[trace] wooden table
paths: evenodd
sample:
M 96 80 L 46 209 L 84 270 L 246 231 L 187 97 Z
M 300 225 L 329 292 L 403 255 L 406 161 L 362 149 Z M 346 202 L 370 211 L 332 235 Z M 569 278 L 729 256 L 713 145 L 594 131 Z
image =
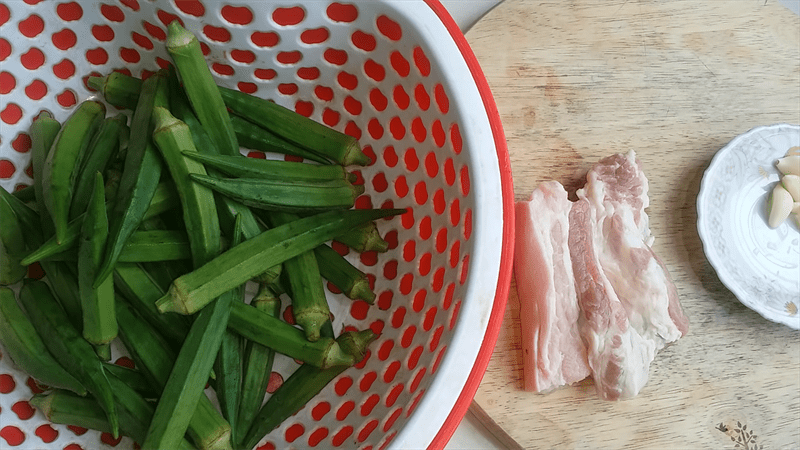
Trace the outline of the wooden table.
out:
M 617 1 L 557 1 L 545 3 L 519 0 L 505 0 L 466 34 L 494 93 L 507 137 L 517 200 L 524 200 L 541 181 L 555 179 L 574 189 L 588 168 L 602 156 L 634 149 L 643 162 L 650 181 L 650 214 L 656 253 L 662 257 L 677 284 L 683 307 L 691 321 L 689 334 L 657 355 L 649 382 L 637 398 L 620 402 L 598 401 L 591 379 L 547 394 L 523 392 L 518 300 L 513 282 L 500 338 L 475 400 L 496 421 L 525 448 L 755 448 L 800 448 L 800 332 L 768 321 L 742 305 L 720 281 L 705 258 L 696 227 L 696 199 L 703 173 L 715 153 L 737 135 L 759 125 L 783 122 L 800 123 L 800 18 L 773 0 Z M 736 447 L 732 440 L 745 432 L 751 437 L 748 447 Z

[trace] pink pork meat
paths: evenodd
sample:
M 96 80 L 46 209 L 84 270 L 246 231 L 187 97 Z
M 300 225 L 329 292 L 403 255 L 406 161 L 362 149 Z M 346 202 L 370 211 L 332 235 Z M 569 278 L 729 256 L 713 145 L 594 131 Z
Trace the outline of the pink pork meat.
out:
M 590 375 L 586 349 L 581 339 L 578 326 L 579 308 L 568 244 L 569 226 L 569 212 L 572 205 L 563 186 L 554 180 L 541 184 L 532 194 L 529 201 L 516 203 L 516 228 L 515 267 L 517 290 L 519 295 L 524 369 L 524 389 L 530 391 L 546 391 L 582 380 Z
M 645 209 L 648 205 L 648 183 L 633 152 L 603 158 L 588 174 L 586 187 L 578 191 L 579 200 L 573 205 L 569 215 L 569 246 L 581 315 L 579 321 L 581 335 L 587 347 L 588 360 L 599 397 L 609 400 L 630 398 L 638 394 L 649 378 L 649 366 L 658 351 L 688 332 L 688 321 L 682 311 L 675 287 L 664 265 L 651 249 L 652 238 Z

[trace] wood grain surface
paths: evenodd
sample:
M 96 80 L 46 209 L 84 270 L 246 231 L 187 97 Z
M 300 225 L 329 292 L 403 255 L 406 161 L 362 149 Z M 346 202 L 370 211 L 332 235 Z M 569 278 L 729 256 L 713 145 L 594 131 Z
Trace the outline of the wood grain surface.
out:
M 689 334 L 656 356 L 648 383 L 638 397 L 618 403 L 598 400 L 591 379 L 547 394 L 523 392 L 518 300 L 513 280 L 502 332 L 475 401 L 524 448 L 715 448 L 800 448 L 800 332 L 768 321 L 742 305 L 720 281 L 705 258 L 696 227 L 696 199 L 703 173 L 715 153 L 739 134 L 757 126 L 778 123 L 800 123 L 800 18 L 773 0 L 652 1 L 648 0 L 544 2 L 505 0 L 466 34 L 486 76 L 500 111 L 508 143 L 517 200 L 525 200 L 540 182 L 553 178 L 574 189 L 590 166 L 603 156 L 632 149 L 638 153 L 650 182 L 650 214 L 656 252 L 665 262 L 675 282 L 690 323 Z M 749 443 L 736 447 L 735 439 L 747 435 Z

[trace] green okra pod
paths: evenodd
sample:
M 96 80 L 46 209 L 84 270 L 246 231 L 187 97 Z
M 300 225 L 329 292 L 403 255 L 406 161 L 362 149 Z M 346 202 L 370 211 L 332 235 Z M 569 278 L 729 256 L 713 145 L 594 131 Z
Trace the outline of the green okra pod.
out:
M 145 439 L 142 444 L 143 449 L 163 449 L 174 448 L 189 427 L 192 416 L 201 398 L 210 373 L 223 336 L 231 309 L 231 296 L 220 296 L 217 300 L 211 303 L 197 314 L 173 367 L 159 400 Z
M 63 390 L 56 390 L 45 393 L 33 395 L 29 403 L 42 413 L 52 423 L 77 426 L 97 430 L 103 432 L 111 432 L 111 426 L 105 416 L 102 407 L 91 397 L 81 397 Z M 145 431 L 153 412 L 153 406 L 133 389 L 110 374 L 109 379 L 115 390 L 114 395 L 116 402 L 119 407 L 121 422 L 120 427 L 122 433 L 136 441 L 143 439 Z M 186 439 L 182 439 L 175 448 L 179 450 L 195 449 Z
M 83 318 L 82 335 L 90 343 L 97 346 L 108 344 L 117 336 L 118 329 L 114 309 L 114 293 L 113 278 L 109 277 L 103 280 L 98 288 L 93 287 L 96 273 L 101 263 L 108 235 L 108 219 L 106 213 L 103 177 L 100 172 L 96 172 L 94 190 L 88 203 L 88 209 L 82 225 L 78 256 L 78 280 Z
M 184 316 L 172 313 L 160 313 L 155 306 L 155 301 L 162 297 L 165 292 L 153 279 L 147 271 L 139 264 L 125 263 L 118 263 L 115 269 L 114 276 L 115 288 L 152 327 L 160 331 L 172 348 L 179 349 L 189 330 L 189 323 Z
M 317 261 L 313 251 L 307 251 L 283 262 L 284 269 L 282 274 L 291 293 L 292 310 L 295 321 L 304 331 L 307 339 L 312 342 L 319 340 L 321 327 L 330 320 L 330 311 L 325 293 L 324 286 Z M 273 227 L 283 225 L 299 219 L 297 215 L 275 211 L 270 214 L 271 223 Z
M 290 181 L 303 180 L 329 181 L 334 180 L 354 181 L 354 175 L 347 172 L 343 166 L 328 164 L 313 164 L 279 160 L 248 158 L 241 155 L 214 155 L 199 153 L 187 153 L 186 156 L 199 161 L 207 166 L 212 167 L 232 177 L 274 179 Z
M 96 101 L 83 101 L 64 123 L 58 133 L 44 162 L 42 170 L 42 194 L 46 208 L 53 220 L 57 241 L 61 242 L 65 235 L 68 223 L 70 207 L 81 162 L 93 136 L 101 124 L 106 112 L 104 104 Z
M 158 300 L 157 306 L 161 312 L 173 311 L 183 314 L 192 314 L 223 293 L 242 284 L 269 268 L 301 253 L 308 251 L 354 226 L 364 222 L 403 213 L 402 209 L 375 209 L 373 210 L 356 210 L 332 211 L 301 219 L 266 231 L 221 254 L 213 260 L 197 269 L 174 280 L 167 295 Z
M 370 282 L 366 274 L 354 266 L 345 258 L 336 251 L 326 244 L 314 248 L 314 253 L 317 260 L 321 276 L 338 288 L 347 297 L 354 300 L 363 300 L 369 304 L 373 304 L 375 299 L 375 294 L 373 290 L 370 286 Z
M 79 238 L 81 226 L 85 216 L 81 215 L 69 222 L 67 230 L 63 240 L 60 244 L 54 236 L 26 255 L 22 262 L 25 266 L 41 260 L 46 259 L 67 251 L 75 246 Z M 163 182 L 158 184 L 157 188 L 145 213 L 142 220 L 147 220 L 170 210 L 179 204 L 178 196 L 171 184 L 172 183 Z M 126 240 L 117 258 L 121 257 L 121 254 L 125 248 Z M 113 209 L 108 212 L 113 213 Z
M 146 230 L 134 232 L 126 243 L 118 259 L 118 263 L 140 263 L 174 261 L 191 259 L 191 253 L 188 239 L 185 232 L 180 230 L 165 230 Z M 78 261 L 77 249 L 73 247 L 60 251 L 54 255 L 43 258 L 37 258 L 37 260 L 61 261 Z
M 231 115 L 231 121 L 239 143 L 241 147 L 248 149 L 261 151 L 267 153 L 276 153 L 286 155 L 299 157 L 325 165 L 331 164 L 331 160 L 321 155 L 285 139 L 268 130 L 237 115 Z
M 353 164 L 362 165 L 368 165 L 371 161 L 367 155 L 363 152 L 357 139 L 353 137 L 335 130 L 273 102 L 238 91 L 226 88 L 220 86 L 219 90 L 225 103 L 231 110 L 235 114 L 270 131 L 283 138 L 344 166 Z
M 254 448 L 263 437 L 276 428 L 285 420 L 295 414 L 335 378 L 346 370 L 347 366 L 341 366 L 321 369 L 305 364 L 298 367 L 272 395 L 261 408 L 243 442 L 242 448 Z M 377 337 L 370 329 L 353 334 L 342 334 L 336 341 L 342 340 L 342 346 L 348 348 L 356 355 L 362 356 L 355 361 L 360 361 L 365 353 L 368 345 Z M 344 343 L 345 339 L 348 343 Z
M 316 367 L 349 366 L 356 362 L 351 355 L 345 352 L 333 338 L 320 337 L 316 342 L 311 342 L 306 339 L 303 331 L 249 305 L 233 303 L 228 324 L 229 328 L 249 340 L 273 349 L 277 352 Z
M 43 192 L 44 165 L 53 143 L 61 128 L 61 124 L 53 118 L 52 114 L 47 111 L 42 111 L 34 121 L 30 129 L 31 143 L 31 164 L 33 172 L 33 187 L 38 211 L 41 218 L 41 224 L 44 234 L 49 235 L 54 233 L 54 224 L 45 204 Z
M 220 230 L 213 192 L 207 187 L 191 182 L 189 175 L 206 175 L 205 169 L 202 164 L 183 155 L 183 153 L 196 152 L 188 126 L 171 115 L 169 111 L 161 107 L 155 107 L 152 116 L 155 128 L 152 136 L 165 161 L 179 194 L 183 208 L 183 216 L 190 245 L 194 265 L 198 266 L 217 255 L 220 250 Z
M 126 241 L 143 220 L 156 191 L 162 170 L 162 163 L 151 137 L 153 128 L 151 122 L 151 118 L 156 91 L 164 80 L 164 75 L 160 70 L 144 82 L 130 125 L 130 141 L 127 149 L 124 167 L 117 195 L 114 202 L 109 227 L 109 238 L 103 262 L 95 281 L 95 286 L 99 286 L 101 282 L 111 274 Z
M 354 185 L 344 180 L 331 180 L 323 181 L 264 179 L 250 178 L 217 178 L 199 174 L 192 174 L 191 179 L 195 182 L 200 184 L 251 207 L 278 211 L 307 213 L 335 209 L 345 209 L 352 208 L 357 197 L 364 192 L 364 187 L 360 185 Z
M 240 149 L 226 108 L 195 35 L 181 26 L 180 22 L 176 20 L 168 24 L 168 35 L 166 43 L 167 50 L 172 58 L 183 85 L 186 94 L 199 120 L 208 131 L 212 140 L 222 154 L 236 154 Z
M 71 374 L 94 396 L 105 412 L 111 427 L 112 436 L 119 437 L 119 418 L 113 396 L 113 390 L 106 375 L 102 363 L 97 357 L 93 348 L 70 323 L 64 311 L 55 299 L 47 285 L 39 280 L 24 284 L 20 292 L 20 300 L 32 323 L 50 352 L 59 363 Z
M 0 291 L 0 338 L 7 353 L 16 365 L 38 381 L 50 387 L 66 389 L 81 395 L 86 395 L 86 388 L 63 368 L 48 351 L 44 343 L 28 318 L 18 305 L 14 292 L 10 289 L 2 287 Z
M 87 149 L 86 154 L 78 170 L 79 174 L 76 183 L 72 202 L 70 206 L 69 215 L 70 220 L 80 215 L 86 210 L 94 185 L 94 174 L 98 172 L 103 173 L 111 157 L 119 150 L 120 142 L 120 137 L 123 127 L 127 127 L 127 117 L 121 113 L 112 117 L 106 118 L 102 123 L 92 139 Z
M 259 409 L 263 403 L 273 366 L 275 353 L 273 349 L 252 341 L 247 341 L 243 358 L 241 397 L 237 417 L 236 442 L 240 447 Z M 260 284 L 258 292 L 251 301 L 251 306 L 273 317 L 278 317 L 280 313 L 281 302 L 277 295 L 265 284 Z
M 231 426 L 231 441 L 236 443 L 236 432 L 238 421 L 238 414 L 241 391 L 242 371 L 242 340 L 240 336 L 230 330 L 225 330 L 215 363 L 216 382 L 215 390 L 223 415 L 228 421 Z M 243 240 L 243 234 L 241 216 L 237 216 L 234 222 L 234 228 L 231 233 L 233 237 L 232 248 L 240 244 Z M 231 302 L 244 302 L 244 284 L 222 295 L 231 297 Z
M 166 384 L 176 360 L 177 352 L 172 350 L 167 344 L 157 329 L 151 326 L 136 313 L 129 303 L 118 297 L 116 309 L 120 326 L 120 337 L 131 356 L 144 375 L 160 393 Z M 216 449 L 225 449 L 230 447 L 230 426 L 224 419 L 205 394 L 201 395 L 189 423 L 187 433 L 198 448 L 205 450 Z

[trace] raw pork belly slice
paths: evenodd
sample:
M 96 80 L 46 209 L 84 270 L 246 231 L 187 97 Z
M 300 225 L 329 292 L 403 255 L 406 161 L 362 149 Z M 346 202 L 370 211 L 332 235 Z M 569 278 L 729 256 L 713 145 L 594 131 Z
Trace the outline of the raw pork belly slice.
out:
M 650 364 L 659 350 L 688 332 L 688 322 L 681 309 L 675 287 L 665 267 L 648 245 L 652 241 L 646 213 L 648 183 L 632 151 L 625 155 L 613 155 L 600 161 L 588 174 L 586 187 L 578 192 L 579 201 L 574 204 L 570 213 L 570 232 L 569 245 L 581 311 L 580 330 L 588 351 L 588 358 L 599 396 L 609 400 L 623 399 L 636 396 L 648 379 Z
M 581 339 L 578 324 L 579 311 L 575 283 L 568 244 L 569 226 L 569 212 L 572 205 L 563 186 L 554 180 L 542 184 L 533 192 L 530 201 L 516 203 L 516 228 L 515 265 L 517 288 L 520 299 L 520 309 L 524 370 L 524 389 L 530 391 L 545 391 L 582 380 L 590 375 L 586 349 Z

